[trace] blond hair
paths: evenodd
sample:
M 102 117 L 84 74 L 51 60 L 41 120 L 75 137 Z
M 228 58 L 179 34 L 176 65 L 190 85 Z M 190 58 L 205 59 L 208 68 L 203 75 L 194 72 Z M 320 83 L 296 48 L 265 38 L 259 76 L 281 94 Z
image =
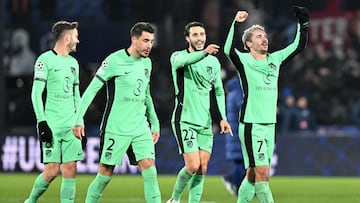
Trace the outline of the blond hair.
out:
M 250 51 L 249 47 L 247 47 L 246 42 L 250 40 L 254 31 L 257 30 L 261 30 L 265 32 L 265 28 L 263 26 L 256 24 L 254 25 L 253 25 L 245 30 L 242 36 L 242 40 L 244 47 L 244 49 Z

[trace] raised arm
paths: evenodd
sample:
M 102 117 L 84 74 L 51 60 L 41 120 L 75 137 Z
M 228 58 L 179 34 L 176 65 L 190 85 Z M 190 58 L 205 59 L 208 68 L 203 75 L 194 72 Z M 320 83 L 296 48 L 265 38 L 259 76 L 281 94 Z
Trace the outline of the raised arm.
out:
M 298 21 L 296 36 L 295 35 L 294 41 L 285 48 L 274 53 L 277 54 L 283 61 L 283 63 L 285 63 L 291 59 L 300 52 L 306 48 L 308 39 L 309 14 L 307 8 L 303 7 L 294 6 L 293 9 L 294 16 L 297 17 Z
M 238 56 L 236 52 L 238 51 L 236 48 L 236 42 L 239 41 L 242 45 L 241 38 L 239 31 L 239 25 L 247 19 L 248 15 L 247 11 L 238 11 L 235 16 L 234 20 L 231 25 L 225 44 L 224 48 L 224 52 L 228 59 L 238 68 L 242 67 L 242 65 Z

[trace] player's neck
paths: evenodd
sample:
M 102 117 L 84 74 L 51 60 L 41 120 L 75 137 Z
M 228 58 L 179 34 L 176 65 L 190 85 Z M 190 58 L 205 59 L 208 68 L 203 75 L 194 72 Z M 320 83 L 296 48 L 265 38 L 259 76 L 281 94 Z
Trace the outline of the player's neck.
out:
M 255 59 L 260 60 L 266 60 L 267 58 L 267 53 L 260 53 L 253 51 L 250 52 L 250 53 Z
M 135 47 L 130 46 L 127 50 L 127 51 L 130 55 L 131 56 L 135 58 L 140 58 L 141 57 L 138 53 L 134 48 Z
M 65 56 L 65 57 L 69 55 L 69 53 L 68 49 L 66 45 L 60 43 L 56 43 L 53 49 L 58 55 Z
M 189 45 L 188 52 L 191 53 L 192 53 L 196 51 L 197 50 L 195 50 L 190 46 Z

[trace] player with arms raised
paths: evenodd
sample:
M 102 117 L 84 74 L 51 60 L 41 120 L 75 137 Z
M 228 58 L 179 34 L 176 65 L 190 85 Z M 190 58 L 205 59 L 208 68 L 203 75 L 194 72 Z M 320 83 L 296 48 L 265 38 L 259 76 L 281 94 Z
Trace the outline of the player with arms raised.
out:
M 232 24 L 225 43 L 224 51 L 229 60 L 236 66 L 244 94 L 244 99 L 240 114 L 239 135 L 241 141 L 246 171 L 246 175 L 238 191 L 238 203 L 243 203 L 250 202 L 255 195 L 261 203 L 272 203 L 274 202 L 269 183 L 269 176 L 271 160 L 274 150 L 275 134 L 276 112 L 278 96 L 278 86 L 279 70 L 283 65 L 306 47 L 309 16 L 306 8 L 295 6 L 293 9 L 294 14 L 298 19 L 297 31 L 294 41 L 284 49 L 270 53 L 268 51 L 268 37 L 263 27 L 259 25 L 253 25 L 244 31 L 242 38 L 242 42 L 246 51 L 240 51 L 234 47 L 236 39 L 240 39 L 239 25 L 246 20 L 248 16 L 248 12 L 244 11 L 238 11 Z

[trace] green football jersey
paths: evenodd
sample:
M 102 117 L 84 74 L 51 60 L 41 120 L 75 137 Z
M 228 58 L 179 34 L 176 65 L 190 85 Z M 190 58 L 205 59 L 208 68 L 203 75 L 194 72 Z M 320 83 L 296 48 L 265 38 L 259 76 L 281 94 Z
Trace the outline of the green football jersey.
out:
M 73 57 L 71 55 L 65 56 L 58 55 L 54 50 L 50 50 L 43 53 L 37 58 L 34 69 L 34 78 L 31 97 L 33 106 L 37 121 L 38 122 L 46 120 L 50 127 L 61 128 L 67 128 L 72 127 L 75 120 L 74 116 L 76 112 L 80 99 L 79 86 L 79 66 L 77 60 Z M 42 98 L 43 92 L 46 87 L 46 95 L 45 106 Z
M 131 56 L 124 48 L 109 55 L 102 63 L 97 71 L 95 76 L 92 80 L 82 96 L 77 117 L 76 125 L 82 125 L 81 120 L 90 104 L 97 93 L 104 84 L 106 85 L 107 97 L 107 102 L 101 125 L 101 130 L 109 133 L 125 135 L 137 135 L 149 132 L 150 128 L 154 132 L 159 131 L 159 122 L 155 112 L 154 106 L 150 92 L 150 78 L 152 67 L 151 59 L 147 57 L 135 58 Z
M 175 100 L 175 107 L 172 118 L 172 122 L 177 122 L 177 121 L 190 123 L 196 125 L 207 127 L 211 126 L 210 101 L 210 94 L 211 90 L 214 90 L 217 103 L 217 107 L 221 115 L 221 119 L 226 120 L 225 107 L 225 95 L 221 78 L 221 66 L 217 58 L 211 55 L 204 56 L 204 51 L 198 51 L 190 53 L 186 50 L 177 51 L 172 54 L 170 60 L 172 68 L 172 73 L 176 97 Z
M 239 121 L 249 123 L 276 123 L 276 112 L 278 96 L 278 81 L 280 68 L 284 65 L 284 63 L 293 57 L 298 53 L 305 48 L 307 41 L 307 31 L 298 27 L 294 41 L 285 48 L 268 54 L 266 60 L 257 60 L 248 52 L 241 52 L 235 48 L 235 44 L 234 41 L 241 38 L 238 27 L 239 23 L 234 22 L 231 27 L 225 44 L 224 51 L 226 55 L 236 67 L 241 83 L 244 94 L 244 98 Z

